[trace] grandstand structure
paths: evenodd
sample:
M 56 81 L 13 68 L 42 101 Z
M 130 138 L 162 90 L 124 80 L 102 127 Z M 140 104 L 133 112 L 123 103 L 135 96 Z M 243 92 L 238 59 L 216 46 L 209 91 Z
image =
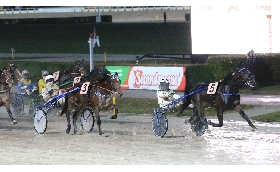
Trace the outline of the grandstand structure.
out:
M 55 18 L 78 17 L 98 16 L 107 15 L 112 15 L 112 22 L 130 22 L 132 21 L 137 22 L 150 21 L 154 22 L 159 21 L 163 21 L 163 15 L 165 11 L 167 14 L 167 21 L 174 21 L 172 22 L 181 21 L 186 21 L 185 15 L 191 13 L 191 6 L 85 6 L 61 7 L 63 6 L 57 7 L 6 7 L 2 6 L 0 9 L 0 19 L 11 19 L 34 18 Z

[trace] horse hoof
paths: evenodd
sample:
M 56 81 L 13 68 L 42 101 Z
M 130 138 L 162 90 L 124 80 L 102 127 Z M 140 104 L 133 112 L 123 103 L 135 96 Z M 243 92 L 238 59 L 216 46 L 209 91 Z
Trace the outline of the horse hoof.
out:
M 70 130 L 66 130 L 66 133 L 69 134 L 70 132 Z
M 14 120 L 12 122 L 13 125 L 17 124 L 17 122 L 18 121 Z
M 102 132 L 101 137 L 108 137 L 108 135 L 107 135 L 103 133 Z
M 252 126 L 252 131 L 254 131 L 259 130 L 254 126 Z
M 109 118 L 112 119 L 117 119 L 117 115 L 113 115 Z

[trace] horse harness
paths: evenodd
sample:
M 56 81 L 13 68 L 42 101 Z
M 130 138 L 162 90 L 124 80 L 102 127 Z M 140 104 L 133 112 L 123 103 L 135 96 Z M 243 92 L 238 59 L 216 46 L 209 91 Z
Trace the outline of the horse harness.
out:
M 104 99 L 105 102 L 107 97 L 108 98 L 112 97 L 112 93 L 114 93 L 115 89 L 114 88 L 111 90 L 97 85 L 92 83 L 90 83 L 88 90 L 86 94 L 84 94 L 84 96 L 86 99 L 89 105 L 91 104 L 89 98 L 90 98 L 90 94 L 94 94 L 99 97 L 99 101 L 101 99 Z M 98 89 L 104 90 L 110 92 L 111 94 L 105 95 L 101 94 L 99 90 L 98 92 Z M 95 87 L 96 89 L 96 91 L 94 91 L 93 92 L 92 87 Z

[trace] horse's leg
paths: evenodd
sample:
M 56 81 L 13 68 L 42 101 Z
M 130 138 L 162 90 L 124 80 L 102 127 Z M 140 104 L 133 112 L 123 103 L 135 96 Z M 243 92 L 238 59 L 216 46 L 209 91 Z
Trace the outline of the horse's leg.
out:
M 95 113 L 97 121 L 98 128 L 99 132 L 99 135 L 103 135 L 104 134 L 101 130 L 101 121 L 99 113 L 99 109 L 97 108 L 95 108 Z
M 10 109 L 10 105 L 7 105 L 6 103 L 6 109 L 8 113 L 10 118 L 11 118 L 12 122 L 13 125 L 17 124 L 17 121 L 13 118 L 12 113 Z
M 192 108 L 193 112 L 192 116 L 188 119 L 185 120 L 185 124 L 189 123 L 187 122 L 191 123 L 193 121 L 196 116 L 198 116 L 198 112 L 196 107 L 195 106 Z
M 70 124 L 71 120 L 70 117 L 70 113 L 68 109 L 66 113 L 67 122 L 67 126 L 66 133 L 69 134 L 71 129 L 71 122 Z
M 208 120 L 208 124 L 213 126 L 214 127 L 222 127 L 223 125 L 223 109 L 221 108 L 216 108 L 217 116 L 219 123 L 218 124 L 216 123 L 211 122 L 211 120 Z
M 118 107 L 119 106 L 115 105 L 114 104 L 115 114 L 114 114 L 109 118 L 112 119 L 117 119 L 118 111 Z
M 72 115 L 74 112 L 75 111 L 73 105 L 71 104 L 70 106 L 68 103 L 68 108 L 66 114 L 67 122 L 67 126 L 66 133 L 69 134 L 71 129 L 71 119 L 73 115 Z
M 118 109 L 118 108 L 115 104 L 111 104 L 111 106 L 107 108 L 109 111 L 116 109 L 115 110 L 115 114 L 114 114 L 109 118 L 112 119 L 117 119 Z
M 78 133 L 77 132 L 77 127 L 76 123 L 78 116 L 76 113 L 73 115 L 73 122 L 74 130 L 74 134 Z
M 234 107 L 234 110 L 238 112 L 247 122 L 249 125 L 250 126 L 254 129 L 257 130 L 257 129 L 253 124 L 245 113 L 239 105 L 238 105 Z

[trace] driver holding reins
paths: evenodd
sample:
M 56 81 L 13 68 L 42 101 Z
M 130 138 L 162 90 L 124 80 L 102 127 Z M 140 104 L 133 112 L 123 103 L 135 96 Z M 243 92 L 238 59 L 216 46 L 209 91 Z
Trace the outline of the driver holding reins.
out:
M 41 94 L 44 100 L 47 101 L 55 96 L 59 94 L 59 87 L 55 84 L 54 83 L 54 79 L 53 75 L 47 75 L 45 78 L 46 85 L 42 90 Z
M 44 100 L 47 101 L 60 94 L 62 94 L 62 90 L 59 90 L 59 87 L 55 84 L 54 83 L 54 79 L 53 75 L 47 75 L 45 78 L 46 85 L 42 90 L 41 94 Z M 61 105 L 65 102 L 65 98 L 63 98 L 65 97 L 61 98 L 56 102 L 59 103 Z M 59 111 L 58 110 L 56 115 L 61 115 Z

